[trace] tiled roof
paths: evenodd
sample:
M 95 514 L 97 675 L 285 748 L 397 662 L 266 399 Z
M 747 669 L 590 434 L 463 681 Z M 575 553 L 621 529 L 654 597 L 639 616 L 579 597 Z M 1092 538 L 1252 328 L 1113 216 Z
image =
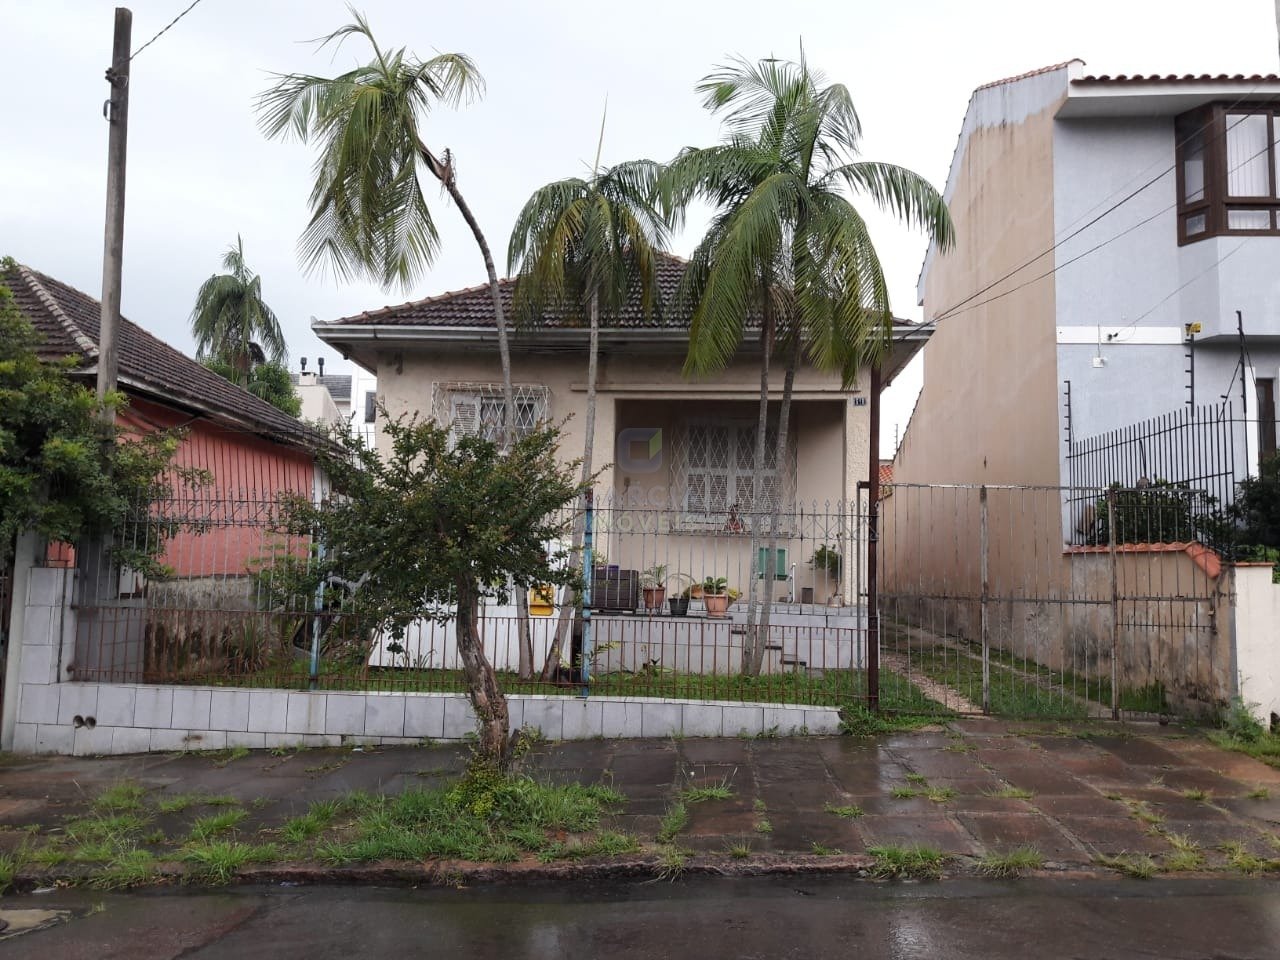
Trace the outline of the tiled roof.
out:
M 494 325 L 494 310 L 488 283 L 397 305 L 392 305 L 332 321 L 333 326 L 400 325 L 439 327 L 485 327 Z M 647 317 L 642 310 L 638 290 L 624 308 L 619 317 L 602 320 L 602 325 L 611 328 L 652 328 L 681 329 L 687 326 L 688 319 L 660 307 Z M 684 259 L 663 253 L 658 260 L 658 282 L 661 305 L 671 303 L 686 265 Z M 552 310 L 544 314 L 535 325 L 546 329 L 579 326 L 560 312 Z M 514 279 L 503 279 L 499 283 L 505 313 L 511 321 Z
M 1155 83 L 1165 84 L 1188 83 L 1208 84 L 1247 83 L 1257 84 L 1270 83 L 1280 83 L 1280 75 L 1270 74 L 1265 75 L 1257 74 L 1247 76 L 1242 74 L 1232 75 L 1223 74 L 1145 75 L 1138 74 L 1132 75 L 1118 74 L 1120 75 L 1090 75 L 1078 78 L 1071 82 L 1076 85 L 1098 84 Z
M 975 92 L 993 87 L 1015 82 L 1043 74 L 1049 73 L 1063 69 L 1074 63 L 1084 63 L 1077 58 L 1035 69 L 1021 74 L 986 83 L 975 88 Z
M 890 484 L 893 482 L 894 470 L 894 464 L 892 460 L 881 460 L 878 468 L 879 476 L 879 482 L 882 484 Z
M 320 435 L 289 415 L 216 374 L 123 317 L 117 339 L 119 377 L 133 389 L 172 405 L 175 401 L 182 406 L 208 414 L 225 424 L 283 442 L 311 446 L 320 440 Z M 9 287 L 20 310 L 44 338 L 38 352 L 46 359 L 75 355 L 88 364 L 96 361 L 101 305 L 95 298 L 23 265 L 0 274 L 0 280 Z
M 319 384 L 325 386 L 335 401 L 349 401 L 351 397 L 352 379 L 351 375 L 323 375 L 317 377 Z M 290 373 L 290 382 L 295 386 L 299 385 L 300 373 Z

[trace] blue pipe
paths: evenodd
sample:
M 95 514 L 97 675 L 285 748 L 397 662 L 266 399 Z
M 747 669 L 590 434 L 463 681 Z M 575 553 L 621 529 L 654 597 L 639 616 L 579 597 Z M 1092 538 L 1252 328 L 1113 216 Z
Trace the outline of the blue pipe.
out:
M 593 574 L 593 491 L 589 488 L 585 494 L 585 525 L 583 545 L 584 588 L 583 593 L 583 649 L 581 671 L 583 697 L 589 697 L 590 670 L 592 646 L 591 597 Z

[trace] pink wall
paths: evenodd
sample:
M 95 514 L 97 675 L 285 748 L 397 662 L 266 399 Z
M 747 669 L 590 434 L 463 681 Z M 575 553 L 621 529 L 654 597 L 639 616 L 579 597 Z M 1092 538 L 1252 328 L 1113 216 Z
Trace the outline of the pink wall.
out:
M 278 539 L 269 528 L 278 497 L 285 492 L 311 496 L 314 464 L 309 453 L 248 434 L 236 432 L 136 398 L 120 418 L 123 427 L 144 431 L 180 426 L 188 431 L 175 460 L 179 465 L 208 471 L 212 482 L 194 491 L 175 481 L 174 499 L 163 507 L 179 516 L 198 517 L 210 524 L 202 533 L 180 532 L 169 542 L 162 561 L 179 577 L 234 576 L 248 574 L 258 560 L 269 555 Z

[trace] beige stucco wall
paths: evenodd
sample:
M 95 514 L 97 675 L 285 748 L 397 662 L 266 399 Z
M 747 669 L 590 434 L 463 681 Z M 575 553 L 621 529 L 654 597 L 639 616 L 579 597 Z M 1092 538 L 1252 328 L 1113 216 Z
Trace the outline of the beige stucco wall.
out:
M 637 353 L 601 352 L 593 467 L 598 470 L 597 503 L 625 505 L 634 515 L 626 533 L 615 527 L 601 545 L 611 562 L 633 570 L 666 563 L 670 573 L 725 576 L 740 590 L 751 575 L 747 537 L 722 531 L 674 532 L 656 516 L 644 518 L 638 506 L 661 507 L 678 498 L 678 491 L 666 490 L 673 478 L 666 465 L 657 473 L 635 474 L 614 466 L 617 431 L 629 427 L 659 427 L 668 445 L 685 419 L 704 415 L 754 421 L 758 413 L 759 385 L 758 359 L 744 355 L 715 377 L 690 381 L 681 375 L 683 352 Z M 796 563 L 797 589 L 812 586 L 819 603 L 835 592 L 852 596 L 851 579 L 863 564 L 851 556 L 857 482 L 868 474 L 868 405 L 854 406 L 854 396 L 865 397 L 866 378 L 850 392 L 842 389 L 839 379 L 806 367 L 797 373 L 790 429 L 796 453 L 795 504 L 807 514 L 798 532 L 781 540 L 789 564 Z M 434 384 L 459 382 L 497 384 L 501 378 L 496 356 L 486 350 L 449 349 L 379 356 L 378 391 L 392 418 L 403 413 L 428 414 L 431 409 Z M 551 418 L 565 421 L 562 451 L 567 460 L 581 456 L 583 441 L 586 361 L 579 353 L 516 353 L 512 359 L 513 383 L 547 387 Z M 822 542 L 841 545 L 846 558 L 844 584 L 833 583 L 807 566 L 814 550 Z M 770 395 L 780 403 L 783 371 L 776 369 Z M 775 597 L 787 593 L 787 583 L 773 584 Z
M 331 425 L 339 423 L 344 419 L 344 415 L 335 402 L 327 387 L 315 381 L 313 375 L 303 374 L 303 379 L 294 387 L 301 402 L 300 418 L 305 421 Z
M 1015 290 L 1053 265 L 1052 255 L 985 292 L 987 287 L 1054 245 L 1053 116 L 1066 95 L 1068 72 L 1064 69 L 974 91 L 945 191 L 956 230 L 956 247 L 942 255 L 931 249 L 919 287 L 926 321 L 942 317 L 924 352 L 924 385 L 895 459 L 894 483 L 1058 485 L 1057 424 L 1060 386 L 1056 371 L 1055 287 L 1052 275 Z M 888 543 L 921 545 L 885 554 L 886 581 L 945 582 L 977 590 L 980 570 L 975 558 L 980 534 L 977 491 L 895 491 L 895 509 L 886 510 L 881 535 Z M 1002 494 L 999 522 L 990 526 L 989 572 L 993 585 L 1044 592 L 1056 574 L 1056 566 L 1044 560 L 1062 546 L 1060 504 L 1055 493 Z M 943 317 L 962 303 L 968 308 Z

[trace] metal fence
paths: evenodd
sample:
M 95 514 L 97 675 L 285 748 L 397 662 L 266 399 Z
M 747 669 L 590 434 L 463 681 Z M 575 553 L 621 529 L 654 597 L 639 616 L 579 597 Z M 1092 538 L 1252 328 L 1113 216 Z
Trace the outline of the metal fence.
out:
M 1200 543 L 1122 542 L 1110 535 L 1101 543 L 1074 544 L 1064 533 L 1064 516 L 1080 496 L 1108 507 L 1134 529 L 1158 530 L 1167 505 L 1143 501 L 1138 490 L 953 484 L 920 486 L 897 484 L 882 503 L 879 535 L 882 678 L 956 712 L 1026 717 L 1103 717 L 1208 711 L 1221 703 L 1230 687 L 1230 660 L 1218 628 L 1220 559 Z
M 1218 628 L 1220 560 L 1197 542 L 1122 542 L 1121 530 L 1162 528 L 1166 506 L 1143 501 L 1135 489 L 895 484 L 879 503 L 879 706 L 890 712 L 1072 718 L 1202 710 L 1221 700 L 1231 669 Z M 866 593 L 867 504 L 812 505 L 786 513 L 771 555 L 766 534 L 752 553 L 752 524 L 766 527 L 765 518 L 737 512 L 701 516 L 665 507 L 611 500 L 596 511 L 595 540 L 601 547 L 592 571 L 593 643 L 583 645 L 581 618 L 563 592 L 531 591 L 528 620 L 518 617 L 510 591 L 497 591 L 484 603 L 481 632 L 486 653 L 509 692 L 580 695 L 584 652 L 589 658 L 589 694 L 841 706 L 866 702 L 870 663 Z M 296 688 L 463 691 L 455 625 L 448 613 L 415 623 L 400 637 L 377 630 L 356 607 L 300 595 L 288 585 L 318 545 L 282 532 L 278 505 L 268 498 L 174 500 L 156 505 L 104 543 L 82 545 L 78 555 L 78 634 L 72 679 Z M 158 516 L 177 524 L 161 555 L 170 576 L 146 580 L 113 561 L 120 548 L 156 535 Z M 1073 505 L 1085 493 L 1116 519 L 1103 543 L 1075 543 L 1066 529 Z M 558 634 L 564 651 L 548 682 L 516 676 L 524 636 L 539 667 Z M 744 645 L 759 636 L 765 649 L 758 672 L 744 667 Z M 749 614 L 753 586 L 760 604 L 754 623 Z M 567 541 L 576 516 L 566 512 L 562 526 Z M 758 625 L 768 603 L 767 633 Z
M 1142 501 L 1141 513 L 1151 518 L 1151 525 L 1135 527 L 1131 535 L 1139 539 L 1200 539 L 1223 551 L 1230 551 L 1229 527 L 1223 524 L 1222 511 L 1234 501 L 1237 481 L 1248 473 L 1249 431 L 1257 429 L 1257 424 L 1236 416 L 1230 403 L 1219 406 L 1188 407 L 1098 435 L 1069 442 L 1066 463 L 1071 492 L 1071 530 L 1075 544 L 1107 542 L 1099 491 L 1114 485 L 1138 490 L 1131 499 Z
M 595 509 L 590 692 L 600 694 L 819 704 L 847 703 L 865 687 L 866 620 L 856 602 L 864 561 L 858 548 L 862 520 L 840 505 L 786 512 L 769 565 L 769 538 L 763 535 L 753 559 L 751 529 L 767 520 L 744 512 L 721 517 L 618 501 Z M 284 533 L 279 503 L 264 497 L 213 498 L 195 495 L 154 504 L 106 541 L 82 544 L 77 554 L 79 623 L 73 679 L 124 682 L 187 683 L 297 688 L 453 691 L 464 689 L 454 621 L 446 609 L 437 620 L 419 620 L 400 637 L 374 628 L 353 604 L 319 604 L 290 585 L 318 545 Z M 531 617 L 520 619 L 510 589 L 496 592 L 483 604 L 481 630 L 486 653 L 509 691 L 576 694 L 581 692 L 582 622 L 563 592 L 529 591 Z M 772 604 L 760 671 L 742 669 L 751 586 Z M 160 559 L 170 575 L 146 579 L 118 563 L 123 548 L 138 547 L 167 530 Z M 540 668 L 558 632 L 564 655 L 548 683 L 516 676 L 523 630 Z M 576 514 L 569 510 L 561 520 L 567 546 Z

